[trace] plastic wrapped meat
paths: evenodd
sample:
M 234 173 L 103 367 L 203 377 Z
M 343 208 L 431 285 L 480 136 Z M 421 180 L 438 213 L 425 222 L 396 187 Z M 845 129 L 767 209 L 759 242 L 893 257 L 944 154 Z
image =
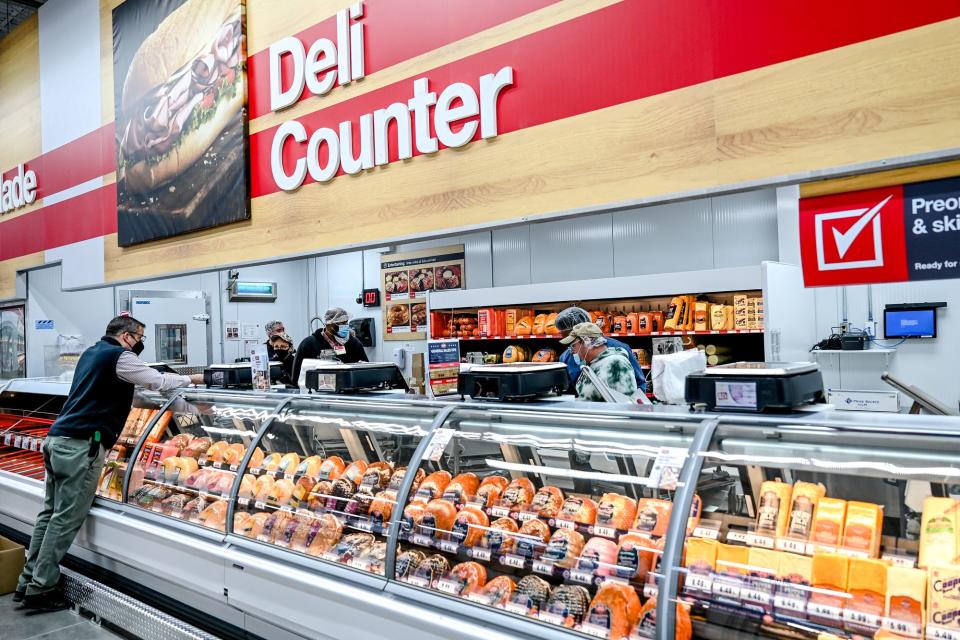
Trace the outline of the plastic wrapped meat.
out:
M 254 488 L 255 492 L 255 499 L 259 501 L 266 501 L 273 489 L 276 480 L 271 476 L 264 475 L 257 478 Z
M 395 491 L 398 491 L 402 485 L 407 472 L 407 467 L 401 467 L 396 469 L 391 476 L 388 488 Z M 423 469 L 417 468 L 414 479 L 410 491 L 410 495 L 415 495 L 420 485 L 425 478 L 425 473 Z
M 489 525 L 491 528 L 486 531 L 482 539 L 482 546 L 490 549 L 495 553 L 506 554 L 511 552 L 515 548 L 516 542 L 516 535 L 519 529 L 515 521 L 510 518 L 500 518 Z
M 580 623 L 590 604 L 590 593 L 584 586 L 564 584 L 557 587 L 552 591 L 543 608 L 547 612 L 561 616 L 564 620 L 564 626 L 570 628 Z M 619 638 L 622 636 L 613 636 Z
M 340 512 L 344 511 L 347 502 L 356 490 L 355 484 L 345 477 L 342 477 L 333 483 L 332 489 L 330 495 L 326 502 L 325 508 L 330 511 Z
M 342 537 L 334 549 L 334 553 L 338 556 L 339 561 L 345 563 L 355 558 L 358 558 L 369 551 L 375 543 L 375 539 L 373 535 L 365 533 L 351 533 Z
M 322 514 L 316 518 L 308 535 L 307 546 L 307 553 L 314 556 L 319 556 L 331 550 L 339 542 L 342 535 L 342 524 L 337 518 L 330 514 Z
M 516 543 L 516 552 L 526 557 L 539 557 L 545 550 L 547 541 L 550 539 L 550 528 L 546 523 L 538 519 L 525 521 L 520 528 Z
M 370 505 L 369 512 L 369 516 L 374 524 L 381 526 L 390 520 L 396 501 L 396 492 L 389 490 L 384 490 L 377 494 L 375 498 Z
M 609 630 L 609 637 L 614 638 L 626 637 L 639 619 L 641 608 L 641 604 L 635 589 L 630 586 L 605 581 L 599 588 L 596 595 L 590 605 L 585 621 L 593 625 Z
M 207 506 L 207 502 L 204 497 L 200 496 L 189 501 L 183 508 L 183 517 L 186 519 L 191 519 L 198 516 Z
M 323 459 L 319 456 L 309 456 L 301 461 L 301 462 L 297 469 L 297 475 L 304 475 L 313 477 L 317 477 L 323 462 Z
M 409 503 L 404 509 L 400 525 L 400 535 L 405 537 L 415 533 L 419 533 L 421 523 L 426 512 L 426 505 L 422 502 L 418 501 Z
M 227 502 L 223 500 L 217 500 L 210 505 L 199 514 L 199 520 L 201 524 L 209 528 L 221 531 L 225 531 L 225 523 L 227 512 Z
M 450 570 L 450 564 L 445 556 L 438 554 L 433 554 L 421 562 L 418 568 L 416 575 L 427 578 L 431 586 L 435 586 L 436 582 L 447 574 Z
M 338 456 L 332 456 L 324 460 L 321 465 L 318 475 L 320 480 L 334 481 L 340 478 L 346 467 L 344 461 Z
M 558 519 L 575 522 L 586 525 L 592 525 L 596 522 L 597 510 L 597 506 L 596 502 L 589 498 L 575 497 L 568 497 L 564 502 L 557 516 Z
M 275 482 L 267 498 L 272 503 L 283 506 L 289 504 L 295 489 L 294 483 L 290 480 L 283 478 Z
M 307 500 L 307 508 L 315 512 L 320 512 L 326 510 L 326 502 L 328 498 L 332 493 L 333 483 L 329 481 L 320 481 L 315 484 Z
M 522 598 L 530 606 L 540 608 L 548 599 L 551 592 L 551 588 L 550 584 L 540 577 L 533 575 L 527 575 L 519 581 L 514 592 L 514 599 Z
M 401 580 L 415 574 L 420 565 L 426 558 L 426 554 L 418 549 L 408 549 L 399 553 L 396 559 L 396 566 L 395 570 L 397 578 Z
M 452 478 L 451 474 L 446 471 L 437 471 L 427 476 L 421 483 L 415 495 L 415 499 L 426 501 L 441 497 Z
M 270 514 L 267 512 L 258 512 L 253 514 L 243 523 L 242 527 L 239 531 L 240 534 L 250 538 L 255 538 L 262 534 L 266 521 Z
M 372 493 L 376 493 L 386 488 L 389 484 L 392 473 L 392 468 L 388 463 L 380 462 L 376 462 L 369 465 L 364 473 L 360 483 L 361 489 L 366 488 Z
M 578 531 L 563 529 L 557 529 L 551 537 L 543 558 L 551 560 L 557 567 L 568 568 L 573 567 L 584 548 L 584 537 Z
M 559 488 L 551 486 L 544 486 L 535 494 L 529 508 L 530 511 L 546 518 L 554 517 L 559 513 L 564 501 L 564 496 L 562 492 Z
M 487 572 L 485 567 L 479 563 L 470 561 L 461 563 L 454 566 L 449 573 L 449 577 L 459 581 L 462 584 L 461 595 L 465 595 L 481 588 L 487 583 Z
M 530 504 L 535 493 L 535 489 L 533 483 L 528 479 L 524 478 L 520 478 L 512 481 L 504 491 L 501 500 L 501 505 L 516 510 Z
M 500 606 L 506 604 L 510 599 L 514 592 L 516 585 L 513 579 L 508 576 L 498 576 L 489 581 L 481 588 L 480 593 L 488 598 L 490 606 Z
M 636 513 L 636 502 L 631 498 L 614 493 L 607 493 L 602 496 L 597 509 L 597 525 L 626 530 L 630 529 L 635 519 Z
M 489 519 L 485 512 L 478 508 L 468 505 L 463 507 L 457 515 L 452 528 L 451 538 L 459 543 L 469 547 L 477 545 L 481 540 L 487 527 L 489 527 Z
M 362 490 L 353 494 L 350 500 L 346 505 L 344 510 L 347 514 L 362 517 L 367 517 L 374 498 L 373 494 L 366 490 Z
M 385 570 L 385 562 L 387 550 L 387 546 L 385 542 L 375 542 L 368 551 L 361 556 L 361 560 L 369 563 L 368 571 L 375 574 L 382 575 Z
M 584 571 L 588 571 L 598 576 L 607 576 L 613 574 L 617 562 L 618 545 L 612 541 L 598 536 L 589 540 L 583 548 L 577 561 L 577 568 Z
M 162 501 L 161 505 L 164 513 L 171 514 L 182 512 L 186 504 L 190 501 L 190 497 L 184 494 L 179 493 L 175 493 Z
M 244 474 L 241 479 L 240 486 L 238 490 L 238 498 L 254 499 L 255 495 L 256 477 L 250 474 Z
M 192 439 L 188 445 L 181 451 L 181 456 L 188 457 L 199 458 L 204 455 L 213 444 L 212 439 L 208 437 L 198 437 Z
M 367 463 L 361 460 L 357 460 L 352 463 L 345 469 L 342 477 L 348 480 L 354 484 L 354 488 L 359 485 L 367 468 Z
M 292 517 L 288 512 L 278 510 L 269 515 L 264 524 L 262 535 L 265 541 L 273 542 L 278 533 L 282 532 L 287 523 Z
M 423 516 L 420 525 L 425 534 L 430 535 L 436 538 L 445 538 L 450 532 L 457 514 L 456 509 L 452 503 L 443 499 L 436 499 L 430 501 L 427 505 Z
M 476 474 L 468 472 L 460 474 L 453 478 L 449 485 L 445 489 L 442 495 L 444 499 L 452 501 L 455 504 L 462 504 L 472 499 L 478 489 L 480 480 Z

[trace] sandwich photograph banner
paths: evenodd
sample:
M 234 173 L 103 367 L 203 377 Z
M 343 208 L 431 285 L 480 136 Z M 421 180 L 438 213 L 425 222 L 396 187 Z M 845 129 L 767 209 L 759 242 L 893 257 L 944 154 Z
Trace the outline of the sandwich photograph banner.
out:
M 113 54 L 117 165 L 118 243 L 122 247 L 249 219 L 245 110 L 246 102 L 244 0 L 127 0 L 113 10 Z

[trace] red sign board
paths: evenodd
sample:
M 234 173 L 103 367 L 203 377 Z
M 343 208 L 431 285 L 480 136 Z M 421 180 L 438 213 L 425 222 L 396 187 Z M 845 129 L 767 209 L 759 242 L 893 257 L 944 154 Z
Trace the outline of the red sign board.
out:
M 800 245 L 805 285 L 809 287 L 863 284 L 960 277 L 960 179 L 955 178 L 804 199 L 800 203 Z

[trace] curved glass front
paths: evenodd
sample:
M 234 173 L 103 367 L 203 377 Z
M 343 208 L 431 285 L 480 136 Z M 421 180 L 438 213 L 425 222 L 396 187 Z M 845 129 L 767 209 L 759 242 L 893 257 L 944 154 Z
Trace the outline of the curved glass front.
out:
M 175 399 L 167 411 L 156 419 L 140 450 L 130 476 L 127 502 L 137 507 L 219 531 L 225 531 L 228 498 L 238 477 L 239 466 L 264 423 L 274 415 L 281 399 L 235 394 L 185 393 Z M 262 455 L 262 451 L 254 451 L 254 456 Z
M 166 403 L 166 399 L 155 393 L 146 393 L 137 391 L 133 399 L 132 406 L 117 441 L 106 455 L 104 465 L 97 487 L 97 496 L 109 500 L 119 502 L 123 500 L 123 482 L 129 463 L 138 443 L 146 430 L 152 424 L 161 425 L 170 418 L 159 415 L 162 408 Z M 152 431 L 149 438 L 156 438 Z
M 590 636 L 614 639 L 651 636 L 656 628 L 655 607 L 661 577 L 659 563 L 679 477 L 698 423 L 673 423 L 612 415 L 491 408 L 457 410 L 434 434 L 401 517 L 395 579 L 412 586 Z M 693 527 L 701 514 L 697 504 L 689 519 Z
M 273 422 L 259 443 L 263 455 L 254 456 L 243 473 L 236 500 L 232 532 L 260 542 L 381 576 L 385 574 L 389 526 L 406 470 L 421 440 L 425 437 L 437 415 L 438 408 L 412 404 L 363 401 L 309 399 L 294 401 L 277 421 Z

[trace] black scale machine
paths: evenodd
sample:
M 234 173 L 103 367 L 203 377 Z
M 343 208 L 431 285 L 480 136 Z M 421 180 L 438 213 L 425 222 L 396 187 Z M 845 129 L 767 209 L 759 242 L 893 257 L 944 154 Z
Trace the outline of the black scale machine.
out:
M 318 365 L 305 372 L 305 384 L 308 390 L 329 393 L 341 393 L 361 391 L 399 389 L 407 390 L 408 386 L 401 371 L 396 364 L 383 362 L 346 364 L 337 362 L 331 362 Z
M 569 379 L 566 365 L 562 363 L 503 363 L 505 364 L 476 365 L 465 371 L 459 372 L 457 392 L 462 396 L 470 396 L 475 399 L 505 401 L 530 400 L 544 395 L 564 393 L 569 385 Z
M 702 373 L 688 375 L 686 379 L 685 398 L 688 403 L 704 405 L 711 411 L 788 412 L 803 404 L 822 402 L 824 395 L 823 379 L 818 364 L 807 362 L 788 363 L 784 362 L 738 362 L 714 367 L 709 367 Z

